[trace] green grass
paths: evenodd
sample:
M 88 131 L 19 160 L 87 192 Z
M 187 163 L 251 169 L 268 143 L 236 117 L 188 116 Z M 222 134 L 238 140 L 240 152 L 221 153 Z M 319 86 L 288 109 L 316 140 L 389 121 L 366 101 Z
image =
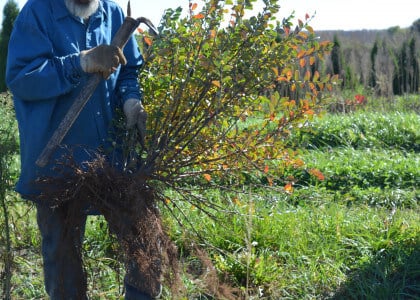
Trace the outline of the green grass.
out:
M 201 192 L 204 197 L 227 207 L 225 212 L 214 212 L 219 219 L 213 220 L 188 203 L 177 201 L 176 195 L 170 191 L 173 200 L 178 202 L 195 231 L 185 222 L 181 227 L 165 208 L 161 210 L 170 235 L 179 248 L 188 299 L 210 299 L 211 292 L 206 288 L 207 278 L 206 265 L 190 251 L 191 244 L 201 245 L 212 261 L 222 282 L 240 290 L 250 297 L 266 299 L 418 299 L 420 295 L 420 214 L 418 185 L 420 176 L 419 163 L 419 141 L 420 123 L 418 115 L 409 112 L 399 113 L 384 113 L 358 112 L 350 115 L 327 115 L 308 124 L 304 133 L 291 135 L 290 144 L 299 149 L 305 165 L 298 169 L 286 169 L 285 177 L 294 178 L 294 193 L 287 193 L 283 190 L 284 178 L 278 178 L 277 187 L 261 188 L 262 178 L 253 178 L 243 188 L 243 193 L 233 193 L 214 189 Z M 40 241 L 36 225 L 34 207 L 16 197 L 11 185 L 18 176 L 19 165 L 16 153 L 8 156 L 8 179 L 5 200 L 8 206 L 13 259 L 12 278 L 12 299 L 45 299 L 40 251 Z M 122 299 L 124 268 L 118 260 L 119 253 L 115 240 L 109 236 L 107 225 L 102 216 L 88 218 L 84 248 L 84 254 L 89 284 L 90 299 Z M 4 276 L 5 224 L 4 214 L 0 214 L 0 276 Z M 0 106 L 0 127 L 14 118 L 9 107 Z M 308 173 L 312 169 L 319 169 L 326 179 L 320 180 Z M 187 270 L 204 268 L 202 273 L 194 275 Z M 172 299 L 169 292 L 165 287 L 162 299 Z M 16 126 L 8 127 L 16 136 Z M 0 139 L 5 137 L 5 131 L 0 131 Z M 184 218 L 179 212 L 175 212 L 180 219 Z
M 382 207 L 373 208 L 367 205 L 348 206 L 344 203 L 330 201 L 306 203 L 302 205 L 295 205 L 288 203 L 288 196 L 275 193 L 260 192 L 256 195 L 250 194 L 241 196 L 234 209 L 236 213 L 224 218 L 227 223 L 203 222 L 203 215 L 194 209 L 188 216 L 189 220 L 196 224 L 200 234 L 219 251 L 210 251 L 217 269 L 236 285 L 245 286 L 248 278 L 248 291 L 254 295 L 258 289 L 271 299 L 317 299 L 334 295 L 340 288 L 344 290 L 349 276 L 367 268 L 380 258 L 394 261 L 393 255 L 399 258 L 418 256 L 414 251 L 419 244 L 420 219 L 418 210 L 396 209 L 392 210 Z M 182 247 L 185 236 L 174 233 L 174 237 Z M 413 266 L 405 265 L 400 267 L 410 273 Z M 388 268 L 392 269 L 394 265 L 383 265 L 384 271 L 388 272 Z M 384 279 L 383 285 L 392 284 Z M 398 288 L 404 289 L 403 282 Z

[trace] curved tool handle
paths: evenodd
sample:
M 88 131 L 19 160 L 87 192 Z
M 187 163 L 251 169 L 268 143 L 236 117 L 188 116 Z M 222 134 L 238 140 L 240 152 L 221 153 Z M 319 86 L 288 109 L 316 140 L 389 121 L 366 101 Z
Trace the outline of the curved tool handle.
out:
M 60 144 L 67 133 L 94 92 L 96 88 L 103 78 L 100 74 L 92 74 L 88 80 L 85 86 L 75 100 L 56 130 L 55 131 L 36 161 L 36 165 L 40 167 L 45 167 L 56 148 Z M 140 21 L 130 17 L 126 17 L 122 25 L 117 32 L 112 41 L 111 44 L 119 47 L 123 49 L 132 34 L 139 25 Z

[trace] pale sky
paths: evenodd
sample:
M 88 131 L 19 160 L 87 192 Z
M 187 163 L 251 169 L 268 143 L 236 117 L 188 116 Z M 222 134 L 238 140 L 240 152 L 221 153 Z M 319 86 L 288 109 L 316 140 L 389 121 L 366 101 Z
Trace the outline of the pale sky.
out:
M 309 24 L 316 30 L 350 30 L 373 29 L 386 29 L 395 26 L 399 26 L 403 28 L 409 27 L 413 22 L 420 18 L 420 11 L 418 7 L 419 0 L 317 0 L 278 0 L 281 7 L 279 14 L 279 19 L 288 16 L 294 11 L 296 17 L 303 20 L 306 13 L 310 15 L 316 13 L 314 18 Z M 132 17 L 138 17 L 143 16 L 149 18 L 157 26 L 166 8 L 174 8 L 181 6 L 185 12 L 188 11 L 189 0 L 131 0 L 132 12 Z M 119 3 L 125 10 L 128 0 L 113 0 Z M 0 21 L 2 18 L 3 8 L 7 0 L 0 0 L 0 6 L 1 12 Z M 18 4 L 20 8 L 26 3 L 26 0 L 15 0 Z M 190 0 L 193 2 L 201 3 L 202 0 Z M 262 6 L 261 2 L 255 5 L 255 8 Z

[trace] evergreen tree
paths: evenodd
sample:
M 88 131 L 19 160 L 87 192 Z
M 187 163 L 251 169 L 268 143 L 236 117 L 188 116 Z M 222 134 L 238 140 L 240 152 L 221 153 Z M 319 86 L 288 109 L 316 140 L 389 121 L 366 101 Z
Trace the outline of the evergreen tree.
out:
M 414 22 L 413 23 L 411 27 L 410 26 L 411 31 L 418 34 L 419 32 L 420 34 L 420 19 L 418 19 Z
M 3 10 L 3 16 L 2 29 L 0 35 L 0 92 L 3 92 L 7 90 L 7 87 L 5 81 L 5 75 L 6 65 L 8 50 L 8 45 L 14 22 L 19 12 L 18 4 L 13 0 L 8 0 Z
M 342 73 L 341 72 L 341 46 L 339 41 L 337 35 L 334 35 L 332 51 L 331 52 L 331 56 L 332 66 L 333 70 L 332 70 L 334 75 Z
M 415 46 L 414 42 L 408 41 L 410 42 L 404 41 L 399 52 L 396 62 L 394 78 L 393 83 L 393 88 L 394 94 L 399 95 L 412 92 L 413 84 L 412 86 L 413 63 L 417 61 L 415 57 L 415 53 L 411 53 L 410 47 Z M 418 65 L 413 67 L 418 69 Z M 411 55 L 414 55 L 412 60 Z
M 378 42 L 376 39 L 375 42 L 372 48 L 370 55 L 371 65 L 371 69 L 369 79 L 369 85 L 370 87 L 375 88 L 376 86 L 376 59 L 378 52 Z
M 409 88 L 410 88 L 409 92 L 414 93 L 418 91 L 419 89 L 419 63 L 416 54 L 416 41 L 414 37 L 409 41 L 409 46 L 408 44 L 409 50 L 409 67 L 408 65 L 409 71 Z

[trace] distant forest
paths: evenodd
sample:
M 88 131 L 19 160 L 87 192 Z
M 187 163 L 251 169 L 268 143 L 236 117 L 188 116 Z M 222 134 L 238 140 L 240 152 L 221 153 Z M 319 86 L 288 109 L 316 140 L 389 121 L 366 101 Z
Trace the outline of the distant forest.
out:
M 419 68 L 420 50 L 420 18 L 408 28 L 393 27 L 386 30 L 335 31 L 316 31 L 321 40 L 330 40 L 334 45 L 329 57 L 324 65 L 325 72 L 332 74 L 338 74 L 342 80 L 342 88 L 347 89 L 353 89 L 361 85 L 372 90 L 377 96 L 391 97 L 394 95 L 399 95 L 419 92 L 419 80 L 420 72 Z

